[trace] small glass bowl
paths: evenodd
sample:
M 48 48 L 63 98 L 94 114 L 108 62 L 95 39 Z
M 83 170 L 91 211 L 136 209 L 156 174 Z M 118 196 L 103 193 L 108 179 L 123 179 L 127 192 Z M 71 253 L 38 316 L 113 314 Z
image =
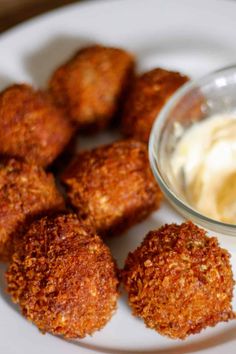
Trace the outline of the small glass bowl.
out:
M 187 202 L 178 185 L 178 181 L 173 179 L 173 174 L 171 173 L 170 158 L 174 150 L 179 137 L 182 135 L 183 131 L 187 129 L 193 124 L 198 121 L 206 119 L 210 116 L 215 114 L 236 113 L 236 66 L 232 66 L 212 73 L 198 80 L 188 82 L 177 91 L 168 101 L 157 117 L 152 129 L 149 141 L 149 158 L 154 175 L 161 189 L 168 200 L 184 217 L 193 221 L 203 226 L 208 229 L 216 231 L 220 233 L 236 236 L 236 225 L 222 222 L 212 219 L 202 214 L 196 210 Z

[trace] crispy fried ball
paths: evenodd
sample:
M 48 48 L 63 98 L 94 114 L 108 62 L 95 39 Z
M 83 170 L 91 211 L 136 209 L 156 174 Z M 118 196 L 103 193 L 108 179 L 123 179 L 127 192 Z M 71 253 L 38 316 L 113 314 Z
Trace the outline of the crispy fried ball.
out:
M 183 339 L 188 335 L 197 333 L 208 326 L 214 326 L 221 321 L 226 321 L 235 318 L 231 305 L 234 284 L 230 261 L 230 254 L 219 246 L 217 239 L 207 237 L 205 231 L 192 223 L 188 222 L 181 225 L 166 225 L 158 230 L 149 232 L 139 248 L 128 255 L 123 273 L 123 280 L 129 296 L 129 302 L 134 314 L 142 318 L 147 326 L 174 339 L 178 338 Z
M 0 154 L 12 157 L 21 157 L 39 165 L 46 166 L 50 164 L 61 152 L 70 139 L 73 133 L 73 128 L 71 124 L 61 111 L 53 105 L 49 96 L 39 91 L 35 91 L 28 85 L 20 84 L 9 87 L 0 94 Z
M 67 111 L 71 118 L 82 128 L 89 130 L 95 130 L 105 128 L 109 125 L 113 116 L 117 112 L 120 100 L 130 81 L 133 77 L 134 67 L 134 59 L 132 55 L 121 49 L 106 47 L 98 45 L 94 45 L 82 49 L 66 63 L 57 69 L 50 80 L 50 89 L 55 98 L 56 102 Z
M 136 78 L 126 98 L 122 118 L 122 131 L 126 136 L 133 137 L 139 140 L 146 142 L 148 141 L 152 126 L 156 117 L 166 102 L 175 91 L 181 86 L 188 81 L 188 77 L 176 72 L 168 71 L 163 69 L 157 68 L 143 74 Z
M 81 222 L 75 214 L 69 214 L 50 217 L 45 217 L 33 223 L 21 241 L 21 245 L 13 256 L 12 261 L 6 275 L 8 286 L 8 291 L 12 297 L 13 301 L 19 304 L 25 317 L 37 325 L 42 332 L 48 332 L 68 338 L 82 337 L 102 328 L 110 319 L 115 309 L 118 295 L 117 288 L 118 284 L 115 264 L 108 248 L 99 237 L 88 227 Z
M 86 215 L 92 218 L 95 227 L 99 235 L 106 236 L 117 234 L 145 218 L 153 211 L 158 208 L 162 196 L 158 186 L 155 181 L 149 166 L 147 148 L 145 144 L 137 141 L 128 139 L 81 153 L 71 163 L 62 176 L 62 180 L 67 188 L 69 199 L 80 215 Z
M 20 233 L 23 228 L 36 216 L 43 213 L 64 208 L 64 201 L 57 189 L 55 183 L 53 176 L 49 173 L 47 173 L 40 167 L 12 159 L 0 165 L 0 259 L 4 261 L 8 260 L 12 251 L 13 245 L 13 239 L 15 235 Z

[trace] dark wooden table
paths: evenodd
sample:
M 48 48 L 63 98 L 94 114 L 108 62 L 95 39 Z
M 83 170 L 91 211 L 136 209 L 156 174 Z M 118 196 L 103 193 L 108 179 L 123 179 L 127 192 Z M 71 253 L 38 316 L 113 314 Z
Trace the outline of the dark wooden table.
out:
M 78 2 L 78 0 L 0 0 L 0 33 L 13 26 L 30 18 L 58 7 L 68 4 Z

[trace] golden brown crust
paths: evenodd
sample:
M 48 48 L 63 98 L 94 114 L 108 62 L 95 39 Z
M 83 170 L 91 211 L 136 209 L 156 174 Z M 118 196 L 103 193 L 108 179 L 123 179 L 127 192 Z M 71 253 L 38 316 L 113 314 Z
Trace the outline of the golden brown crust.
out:
M 50 96 L 38 91 L 34 91 L 29 85 L 14 85 L 3 91 L 0 95 L 0 154 L 12 157 L 21 157 L 39 165 L 46 166 L 50 164 L 61 152 L 72 136 L 74 129 L 69 121 L 64 116 L 61 111 L 53 105 Z
M 134 59 L 132 55 L 121 49 L 105 47 L 99 45 L 95 45 L 80 50 L 74 57 L 55 71 L 50 81 L 50 89 L 57 103 L 66 110 L 73 120 L 78 124 L 80 128 L 89 129 L 99 129 L 106 128 L 117 111 L 120 99 L 133 75 L 134 69 Z
M 33 223 L 27 233 L 23 238 L 17 252 L 13 255 L 13 259 L 6 276 L 8 284 L 8 290 L 14 301 L 19 304 L 24 315 L 39 327 L 41 331 L 63 336 L 67 338 L 82 337 L 102 328 L 107 323 L 115 309 L 118 295 L 117 287 L 118 283 L 116 273 L 116 267 L 108 248 L 97 235 L 92 232 L 90 228 L 85 225 L 73 214 L 52 217 L 45 217 L 38 221 Z
M 81 153 L 75 159 L 63 174 L 62 179 L 67 188 L 69 199 L 80 215 L 87 215 L 93 219 L 94 225 L 99 235 L 106 236 L 117 234 L 145 218 L 150 213 L 159 207 L 162 196 L 158 187 L 150 170 L 146 145 L 140 142 L 128 139 Z
M 189 78 L 177 72 L 168 71 L 163 69 L 157 68 L 143 74 L 136 78 L 126 98 L 122 119 L 122 132 L 127 136 L 133 137 L 139 140 L 146 142 L 148 141 L 152 126 L 156 117 L 166 102 L 177 89 L 189 80 Z
M 52 211 L 64 208 L 64 201 L 57 189 L 52 175 L 46 172 L 40 167 L 12 159 L 4 164 L 0 165 L 0 259 L 4 261 L 8 260 L 12 251 L 13 245 L 13 238 L 23 230 L 33 218 L 46 212 Z
M 123 280 L 129 295 L 129 301 L 134 314 L 142 318 L 147 326 L 154 329 L 160 333 L 170 337 L 183 339 L 188 335 L 197 333 L 207 326 L 213 326 L 222 321 L 227 321 L 236 317 L 231 305 L 234 284 L 229 253 L 220 247 L 216 238 L 210 238 L 206 236 L 206 232 L 190 222 L 179 225 L 166 225 L 158 230 L 149 232 L 139 248 L 128 255 L 123 272 Z

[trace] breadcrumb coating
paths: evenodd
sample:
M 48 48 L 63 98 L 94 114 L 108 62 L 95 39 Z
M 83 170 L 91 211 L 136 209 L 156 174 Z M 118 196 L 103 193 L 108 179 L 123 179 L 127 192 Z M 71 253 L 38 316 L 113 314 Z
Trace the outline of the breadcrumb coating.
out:
M 154 329 L 160 333 L 174 339 L 179 338 L 184 340 L 188 335 L 197 333 L 208 326 L 214 326 L 221 321 L 226 321 L 236 318 L 231 306 L 234 282 L 230 261 L 230 254 L 224 249 L 220 248 L 218 241 L 215 237 L 207 237 L 204 230 L 190 222 L 179 225 L 173 224 L 164 226 L 157 230 L 149 232 L 140 246 L 133 253 L 129 253 L 122 275 L 125 286 L 129 296 L 129 302 L 134 315 L 141 317 L 144 321 L 147 327 Z
M 64 200 L 58 191 L 55 184 L 54 178 L 50 173 L 46 173 L 41 167 L 12 159 L 0 165 L 0 260 L 4 261 L 8 261 L 13 249 L 13 239 L 22 232 L 22 228 L 23 230 L 33 218 L 44 213 L 64 209 Z
M 105 128 L 109 125 L 112 119 L 119 109 L 119 103 L 132 79 L 134 74 L 134 57 L 129 53 L 121 49 L 101 46 L 102 45 L 94 45 L 80 50 L 66 63 L 58 68 L 54 73 L 49 83 L 50 89 L 57 103 L 66 110 L 68 114 L 78 125 L 81 128 L 92 131 Z
M 49 95 L 42 92 L 33 90 L 29 85 L 19 84 L 10 87 L 0 93 L 0 154 L 6 156 L 23 158 L 38 165 L 47 166 L 59 155 L 70 140 L 74 132 L 74 128 L 69 121 L 59 109 L 54 106 Z
M 33 223 L 28 231 L 20 241 L 20 245 L 14 254 L 6 276 L 8 287 L 8 291 L 14 301 L 20 305 L 22 312 L 27 319 L 31 321 L 43 332 L 48 332 L 68 338 L 80 338 L 102 328 L 110 319 L 115 309 L 118 295 L 117 288 L 118 284 L 115 263 L 108 248 L 98 236 L 74 214 L 65 214 L 52 217 L 45 217 Z
M 126 98 L 122 118 L 122 131 L 125 136 L 132 137 L 141 141 L 148 142 L 149 137 L 153 123 L 166 102 L 177 89 L 189 80 L 188 77 L 177 72 L 168 71 L 163 69 L 157 68 L 143 74 L 136 78 Z
M 146 144 L 133 140 L 123 140 L 88 151 L 83 152 L 78 155 L 65 171 L 62 176 L 62 180 L 66 187 L 69 199 L 80 215 L 84 215 L 89 217 L 93 220 L 94 226 L 99 235 L 105 236 L 116 235 L 148 216 L 150 213 L 158 208 L 162 197 L 160 190 L 152 174 L 149 164 Z

